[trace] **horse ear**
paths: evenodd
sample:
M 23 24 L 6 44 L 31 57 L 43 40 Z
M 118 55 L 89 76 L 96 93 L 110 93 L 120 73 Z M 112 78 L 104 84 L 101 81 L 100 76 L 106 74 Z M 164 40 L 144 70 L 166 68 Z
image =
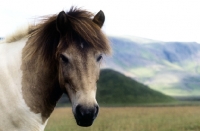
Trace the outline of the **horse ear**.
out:
M 103 25 L 105 20 L 105 16 L 103 12 L 103 11 L 100 10 L 94 17 L 93 20 L 93 22 L 99 26 L 101 28 Z
M 66 28 L 67 18 L 66 13 L 63 11 L 61 11 L 58 15 L 56 21 L 56 27 L 58 31 L 58 33 L 59 31 L 61 35 L 65 35 L 63 34 L 67 31 L 66 30 L 65 26 Z

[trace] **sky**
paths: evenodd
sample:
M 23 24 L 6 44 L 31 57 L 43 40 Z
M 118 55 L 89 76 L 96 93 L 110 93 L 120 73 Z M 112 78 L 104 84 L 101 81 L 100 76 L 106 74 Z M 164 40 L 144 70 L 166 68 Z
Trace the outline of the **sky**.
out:
M 4 37 L 9 34 L 13 32 L 17 29 L 33 22 L 40 16 L 56 14 L 63 10 L 68 11 L 71 6 L 75 6 L 80 7 L 89 11 L 96 13 L 101 10 L 105 13 L 106 19 L 105 23 L 102 29 L 107 35 L 112 36 L 130 36 L 128 37 L 134 36 L 156 40 L 164 41 L 166 42 L 171 41 L 192 42 L 196 42 L 200 43 L 200 0 L 16 0 L 18 1 L 10 0 L 1 0 L 0 9 L 0 36 Z

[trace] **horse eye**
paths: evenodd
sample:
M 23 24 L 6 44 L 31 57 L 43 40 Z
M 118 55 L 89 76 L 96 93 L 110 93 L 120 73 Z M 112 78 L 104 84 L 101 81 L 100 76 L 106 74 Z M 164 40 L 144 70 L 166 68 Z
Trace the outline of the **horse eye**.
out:
M 61 58 L 63 62 L 68 63 L 69 62 L 68 58 L 61 54 L 60 57 Z
M 98 62 L 103 58 L 101 54 L 97 59 L 97 63 Z

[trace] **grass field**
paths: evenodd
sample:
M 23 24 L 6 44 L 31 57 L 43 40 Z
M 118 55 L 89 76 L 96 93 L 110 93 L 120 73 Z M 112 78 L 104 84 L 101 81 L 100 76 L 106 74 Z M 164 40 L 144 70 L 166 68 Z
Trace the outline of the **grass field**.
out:
M 99 114 L 93 125 L 90 127 L 81 127 L 77 126 L 70 107 L 61 108 L 57 108 L 51 116 L 47 125 L 45 131 L 200 131 L 200 106 L 181 106 L 179 107 L 101 107 Z

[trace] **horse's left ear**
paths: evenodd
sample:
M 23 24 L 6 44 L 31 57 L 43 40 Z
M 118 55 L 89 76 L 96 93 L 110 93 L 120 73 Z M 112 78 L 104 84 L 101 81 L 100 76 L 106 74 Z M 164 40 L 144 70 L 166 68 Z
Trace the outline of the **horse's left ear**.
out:
M 105 20 L 105 16 L 103 12 L 103 11 L 100 10 L 94 17 L 93 20 L 93 22 L 99 26 L 101 28 L 103 25 Z

